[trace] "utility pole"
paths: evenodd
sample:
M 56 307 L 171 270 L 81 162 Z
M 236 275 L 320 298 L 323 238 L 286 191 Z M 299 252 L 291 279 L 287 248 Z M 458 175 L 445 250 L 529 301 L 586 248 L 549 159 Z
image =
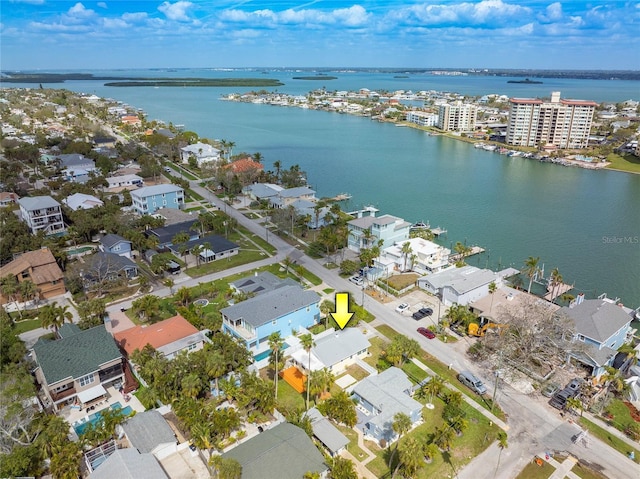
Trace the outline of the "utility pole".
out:
M 500 367 L 502 363 L 502 351 L 500 351 L 498 367 L 494 374 L 495 376 L 494 385 L 494 389 L 492 397 L 492 402 L 490 412 L 493 413 L 497 391 L 498 384 L 500 376 Z

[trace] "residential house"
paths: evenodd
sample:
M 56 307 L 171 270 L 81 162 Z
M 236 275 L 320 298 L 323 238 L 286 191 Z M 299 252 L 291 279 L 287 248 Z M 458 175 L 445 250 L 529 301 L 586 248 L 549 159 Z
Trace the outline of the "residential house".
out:
M 449 266 L 449 260 L 450 250 L 431 241 L 416 237 L 402 242 L 397 242 L 391 246 L 382 250 L 381 256 L 389 259 L 393 261 L 395 269 L 399 271 L 414 271 L 421 274 L 425 274 L 437 272 Z M 407 242 L 410 246 L 410 251 L 407 255 L 403 251 L 404 246 Z
M 418 286 L 423 289 L 440 297 L 444 305 L 449 306 L 455 303 L 463 305 L 467 305 L 489 294 L 489 284 L 494 283 L 501 285 L 501 277 L 496 273 L 487 269 L 481 269 L 468 265 L 460 268 L 452 267 L 442 270 L 438 272 L 418 279 Z
M 108 189 L 118 188 L 127 189 L 133 189 L 138 188 L 143 186 L 143 179 L 139 176 L 135 174 L 124 174 L 126 175 L 111 176 L 106 178 L 108 185 Z
M 305 290 L 296 285 L 282 287 L 256 296 L 222 309 L 221 313 L 223 318 L 222 330 L 238 339 L 254 354 L 262 352 L 268 347 L 267 343 L 269 335 L 274 332 L 279 332 L 284 339 L 303 328 L 307 328 L 318 322 L 320 318 L 319 304 L 320 296 L 312 290 Z
M 94 137 L 93 140 L 95 147 L 100 148 L 114 148 L 116 145 L 117 139 L 113 137 Z
M 126 115 L 121 117 L 121 122 L 126 125 L 130 125 L 136 127 L 141 125 L 142 123 L 141 119 L 138 116 L 134 115 Z
M 497 288 L 494 293 L 490 293 L 473 302 L 469 303 L 469 309 L 480 318 L 481 323 L 488 321 L 497 323 L 501 323 L 501 317 L 509 308 L 517 312 L 517 308 L 525 307 L 531 303 L 539 304 L 553 313 L 560 309 L 560 306 L 542 299 L 532 294 L 503 285 Z
M 12 204 L 15 204 L 20 198 L 16 193 L 10 192 L 0 192 L 0 207 L 6 207 Z
M 120 427 L 132 448 L 136 449 L 139 453 L 144 454 L 150 453 L 159 460 L 161 460 L 177 451 L 177 439 L 172 429 L 162 415 L 156 410 L 147 410 L 127 419 Z
M 308 216 L 309 220 L 306 225 L 312 229 L 317 229 L 327 225 L 326 216 L 330 211 L 330 207 L 327 206 L 317 209 L 317 204 L 316 202 L 303 199 L 297 199 L 288 205 L 294 208 L 297 216 L 302 217 Z
M 304 200 L 312 202 L 315 201 L 315 191 L 306 186 L 297 187 L 280 190 L 275 197 L 270 198 L 270 203 L 273 208 L 286 208 L 298 200 Z
M 180 187 L 172 184 L 161 184 L 159 185 L 149 186 L 137 189 L 131 192 L 132 202 L 133 209 L 140 215 L 151 214 L 155 213 L 160 208 L 166 208 L 183 209 L 185 202 L 184 190 Z
M 71 210 L 76 211 L 80 209 L 90 209 L 96 207 L 104 206 L 104 202 L 98 198 L 94 196 L 81 193 L 74 193 L 61 201 L 68 206 Z
M 353 389 L 353 397 L 358 403 L 358 407 L 365 411 L 366 417 L 363 427 L 364 434 L 378 441 L 384 440 L 388 443 L 396 439 L 397 435 L 392 426 L 394 416 L 398 413 L 404 413 L 410 418 L 413 425 L 421 420 L 422 404 L 417 401 L 410 396 L 413 386 L 407 376 L 400 368 L 391 367 L 377 375 L 370 376 L 360 381 Z
M 249 196 L 252 200 L 256 201 L 269 200 L 276 197 L 281 190 L 285 189 L 278 185 L 265 183 L 256 183 L 247 186 L 243 189 L 243 193 Z
M 83 257 L 85 262 L 81 267 L 81 274 L 86 288 L 98 283 L 113 282 L 117 281 L 121 279 L 128 280 L 132 279 L 138 276 L 138 267 L 130 258 L 113 253 L 99 251 L 91 255 Z
M 179 314 L 162 321 L 147 325 L 140 325 L 118 332 L 114 336 L 117 343 L 129 358 L 135 350 L 142 350 L 146 345 L 150 345 L 169 359 L 173 359 L 181 352 L 188 352 L 200 350 L 204 347 L 205 338 L 204 333 L 200 331 Z
M 96 170 L 95 164 L 93 160 L 80 154 L 64 154 L 62 155 L 57 155 L 56 159 L 60 161 L 60 168 L 62 171 L 62 177 L 68 181 L 85 184 L 89 180 L 90 174 Z
M 338 331 L 330 330 L 315 338 L 315 346 L 308 352 L 301 348 L 290 355 L 290 362 L 300 369 L 303 374 L 308 375 L 310 366 L 312 372 L 326 368 L 330 370 L 336 376 L 342 373 L 349 366 L 368 356 L 370 343 L 358 328 L 346 328 Z
M 105 388 L 118 382 L 122 383 L 124 379 L 123 358 L 113 338 L 102 325 L 86 330 L 81 330 L 74 324 L 66 324 L 58 330 L 61 339 L 53 341 L 40 339 L 33 347 L 33 358 L 36 364 L 35 376 L 43 391 L 56 409 L 65 404 L 77 404 L 84 408 L 107 394 Z
M 290 278 L 281 279 L 266 270 L 265 272 L 256 273 L 252 276 L 248 276 L 232 282 L 228 285 L 235 291 L 249 295 L 257 295 L 280 288 L 284 286 L 298 286 L 297 282 Z
M 192 239 L 181 245 L 172 244 L 169 248 L 174 255 L 181 256 L 180 251 L 182 247 L 192 255 L 198 257 L 198 261 L 206 263 L 224 258 L 228 258 L 238 254 L 240 246 L 219 235 L 209 235 L 201 238 Z
M 122 479 L 169 479 L 169 477 L 157 460 L 152 454 L 139 452 L 135 449 L 131 448 L 117 449 L 111 454 L 89 475 L 89 479 L 111 479 L 115 478 Z
M 33 197 L 25 197 L 18 200 L 21 218 L 27 225 L 33 234 L 37 234 L 39 231 L 43 231 L 45 235 L 61 235 L 66 231 L 60 203 L 49 196 L 37 196 Z
M 193 220 L 194 216 L 191 212 L 182 211 L 178 209 L 164 208 L 160 208 L 151 216 L 164 220 L 164 226 L 169 226 L 175 224 Z
M 260 163 L 248 157 L 236 160 L 225 166 L 225 169 L 229 169 L 232 173 L 241 177 L 249 177 L 260 172 L 264 170 L 264 166 Z
M 34 251 L 25 252 L 9 263 L 0 268 L 0 279 L 12 274 L 16 277 L 18 282 L 29 280 L 35 284 L 40 298 L 49 299 L 64 294 L 66 290 L 64 283 L 64 275 L 57 263 L 55 258 L 49 249 L 45 247 Z M 5 304 L 11 300 L 3 296 L 0 291 L 0 304 Z
M 590 370 L 591 375 L 597 378 L 606 372 L 604 367 L 612 365 L 618 349 L 630 339 L 631 333 L 630 323 L 635 317 L 609 298 L 603 298 L 586 300 L 583 295 L 579 295 L 575 302 L 568 307 L 561 308 L 556 315 L 568 318 L 575 324 L 574 340 L 585 344 L 584 350 L 571 354 L 571 358 L 576 360 Z
M 209 144 L 198 142 L 198 143 L 186 146 L 180 149 L 182 163 L 188 163 L 190 158 L 195 158 L 198 167 L 202 167 L 203 163 L 216 162 L 220 160 L 220 150 Z
M 348 239 L 348 248 L 358 253 L 364 248 L 370 248 L 377 245 L 382 241 L 382 249 L 386 248 L 396 243 L 402 243 L 408 240 L 411 224 L 400 218 L 391 215 L 375 216 L 375 210 L 372 216 L 363 216 L 352 220 L 347 223 L 349 232 Z
M 99 250 L 105 253 L 112 253 L 120 256 L 124 256 L 128 258 L 132 258 L 132 242 L 116 234 L 108 234 L 99 239 Z
M 317 408 L 313 407 L 306 412 L 306 416 L 310 418 L 313 434 L 314 437 L 324 446 L 331 457 L 335 457 L 343 451 L 349 443 L 349 439 L 332 424 L 331 421 L 320 413 Z
M 292 424 L 285 422 L 263 432 L 240 444 L 222 455 L 223 457 L 236 460 L 242 467 L 242 479 L 301 479 L 307 472 L 319 473 L 321 479 L 327 478 L 328 468 L 321 453 L 307 435 L 304 430 Z
M 189 219 L 189 220 L 171 224 L 162 227 L 150 229 L 144 232 L 147 237 L 157 239 L 157 248 L 162 249 L 171 247 L 173 244 L 173 238 L 180 233 L 185 233 L 189 236 L 189 240 L 196 240 L 199 236 L 198 227 L 194 226 L 198 220 L 196 219 Z

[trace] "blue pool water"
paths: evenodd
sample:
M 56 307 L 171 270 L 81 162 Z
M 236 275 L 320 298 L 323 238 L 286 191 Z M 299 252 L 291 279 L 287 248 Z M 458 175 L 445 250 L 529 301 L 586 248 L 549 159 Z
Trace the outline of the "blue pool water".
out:
M 256 362 L 258 362 L 266 358 L 268 358 L 271 353 L 271 350 L 267 350 L 262 352 L 254 356 L 255 363 Z M 283 350 L 286 350 L 289 346 L 287 343 L 283 343 Z
M 76 433 L 79 436 L 84 433 L 89 424 L 95 425 L 99 420 L 101 416 L 101 411 L 99 411 L 90 415 L 89 415 L 87 420 L 83 422 L 75 422 L 73 426 Z M 133 411 L 130 405 L 123 408 L 122 407 L 121 403 L 117 402 L 110 406 L 110 409 L 115 411 L 118 410 L 125 416 L 129 416 Z

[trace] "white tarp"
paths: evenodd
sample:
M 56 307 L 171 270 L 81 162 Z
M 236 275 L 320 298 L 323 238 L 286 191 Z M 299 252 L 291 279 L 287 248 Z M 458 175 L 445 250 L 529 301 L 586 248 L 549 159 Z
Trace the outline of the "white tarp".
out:
M 108 394 L 102 385 L 97 385 L 86 390 L 79 392 L 77 396 L 81 403 L 85 404 L 93 400 L 102 396 Z

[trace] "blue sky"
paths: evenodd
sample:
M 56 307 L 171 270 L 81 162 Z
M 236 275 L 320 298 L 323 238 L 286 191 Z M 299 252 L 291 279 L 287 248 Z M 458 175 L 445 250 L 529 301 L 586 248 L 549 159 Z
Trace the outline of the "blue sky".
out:
M 430 1 L 370 0 L 358 1 L 227 0 L 129 1 L 0 0 L 1 13 L 0 69 L 71 69 L 177 67 L 408 67 L 417 68 L 456 67 L 578 69 L 640 69 L 640 1 L 550 1 L 534 0 Z

